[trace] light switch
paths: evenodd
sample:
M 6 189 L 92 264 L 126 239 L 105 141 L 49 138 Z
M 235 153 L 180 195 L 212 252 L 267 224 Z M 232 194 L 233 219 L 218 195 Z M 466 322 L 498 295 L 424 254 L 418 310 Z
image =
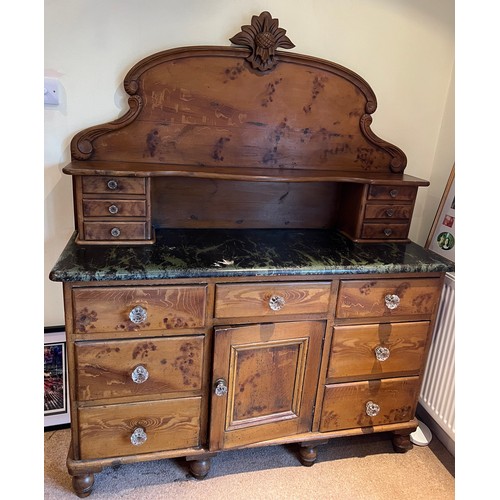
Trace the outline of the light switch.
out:
M 59 88 L 59 84 L 58 79 L 45 77 L 44 80 L 44 104 L 55 105 L 59 105 L 59 95 L 60 93 Z

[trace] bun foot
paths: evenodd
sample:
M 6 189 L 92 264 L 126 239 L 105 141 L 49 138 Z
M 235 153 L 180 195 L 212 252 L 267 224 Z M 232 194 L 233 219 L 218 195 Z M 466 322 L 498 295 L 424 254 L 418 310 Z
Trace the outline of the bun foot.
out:
M 410 438 L 410 434 L 415 430 L 413 429 L 410 430 L 401 432 L 402 431 L 397 431 L 393 433 L 392 440 L 393 448 L 395 452 L 400 453 L 405 453 L 413 448 L 413 443 L 412 445 Z
M 77 496 L 81 498 L 85 498 L 91 494 L 94 483 L 94 473 L 87 473 L 89 474 L 78 475 L 72 476 L 72 482 L 73 488 Z

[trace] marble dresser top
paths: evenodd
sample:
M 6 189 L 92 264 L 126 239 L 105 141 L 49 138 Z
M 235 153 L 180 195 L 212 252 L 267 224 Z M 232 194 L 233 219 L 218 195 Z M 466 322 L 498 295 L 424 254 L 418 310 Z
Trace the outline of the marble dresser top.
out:
M 454 271 L 454 263 L 414 243 L 402 244 L 389 243 L 367 244 L 356 244 L 334 230 L 258 229 L 253 230 L 195 229 L 168 229 L 157 231 L 156 242 L 152 245 L 131 246 L 77 245 L 73 235 L 50 273 L 50 279 L 56 281 L 151 280 L 155 279 L 257 276 L 332 275 L 341 274 L 442 272 Z

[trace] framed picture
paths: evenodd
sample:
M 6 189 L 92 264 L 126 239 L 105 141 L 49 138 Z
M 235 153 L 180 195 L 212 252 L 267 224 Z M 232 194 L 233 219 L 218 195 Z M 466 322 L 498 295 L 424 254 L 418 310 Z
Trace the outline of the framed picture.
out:
M 455 260 L 455 246 L 456 242 L 455 231 L 455 166 L 453 166 L 432 226 L 426 242 L 425 247 L 445 257 L 454 262 Z
M 44 425 L 46 430 L 56 427 L 62 427 L 69 426 L 70 420 L 67 369 L 67 360 L 65 334 L 64 327 L 48 327 L 44 329 Z

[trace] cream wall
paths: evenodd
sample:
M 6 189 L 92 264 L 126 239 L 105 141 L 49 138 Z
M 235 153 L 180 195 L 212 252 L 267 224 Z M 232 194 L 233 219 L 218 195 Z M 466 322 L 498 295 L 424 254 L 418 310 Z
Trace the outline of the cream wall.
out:
M 44 194 L 45 224 L 45 326 L 64 324 L 61 283 L 51 283 L 46 277 L 73 231 L 73 217 L 71 179 L 60 171 L 70 159 L 69 144 L 74 134 L 83 128 L 112 120 L 123 114 L 127 107 L 122 82 L 127 71 L 139 60 L 153 53 L 178 46 L 193 45 L 229 45 L 229 38 L 238 32 L 243 24 L 249 24 L 252 15 L 268 10 L 280 23 L 296 46 L 292 51 L 330 59 L 353 70 L 370 83 L 378 99 L 378 109 L 373 116 L 372 130 L 382 138 L 399 146 L 409 158 L 406 173 L 431 180 L 432 186 L 419 190 L 410 236 L 416 242 L 424 244 L 454 158 L 454 0 L 448 0 L 259 0 L 188 0 L 180 1 L 158 0 L 45 0 L 45 76 L 58 77 L 61 88 L 61 104 L 55 107 L 45 106 L 45 190 Z

